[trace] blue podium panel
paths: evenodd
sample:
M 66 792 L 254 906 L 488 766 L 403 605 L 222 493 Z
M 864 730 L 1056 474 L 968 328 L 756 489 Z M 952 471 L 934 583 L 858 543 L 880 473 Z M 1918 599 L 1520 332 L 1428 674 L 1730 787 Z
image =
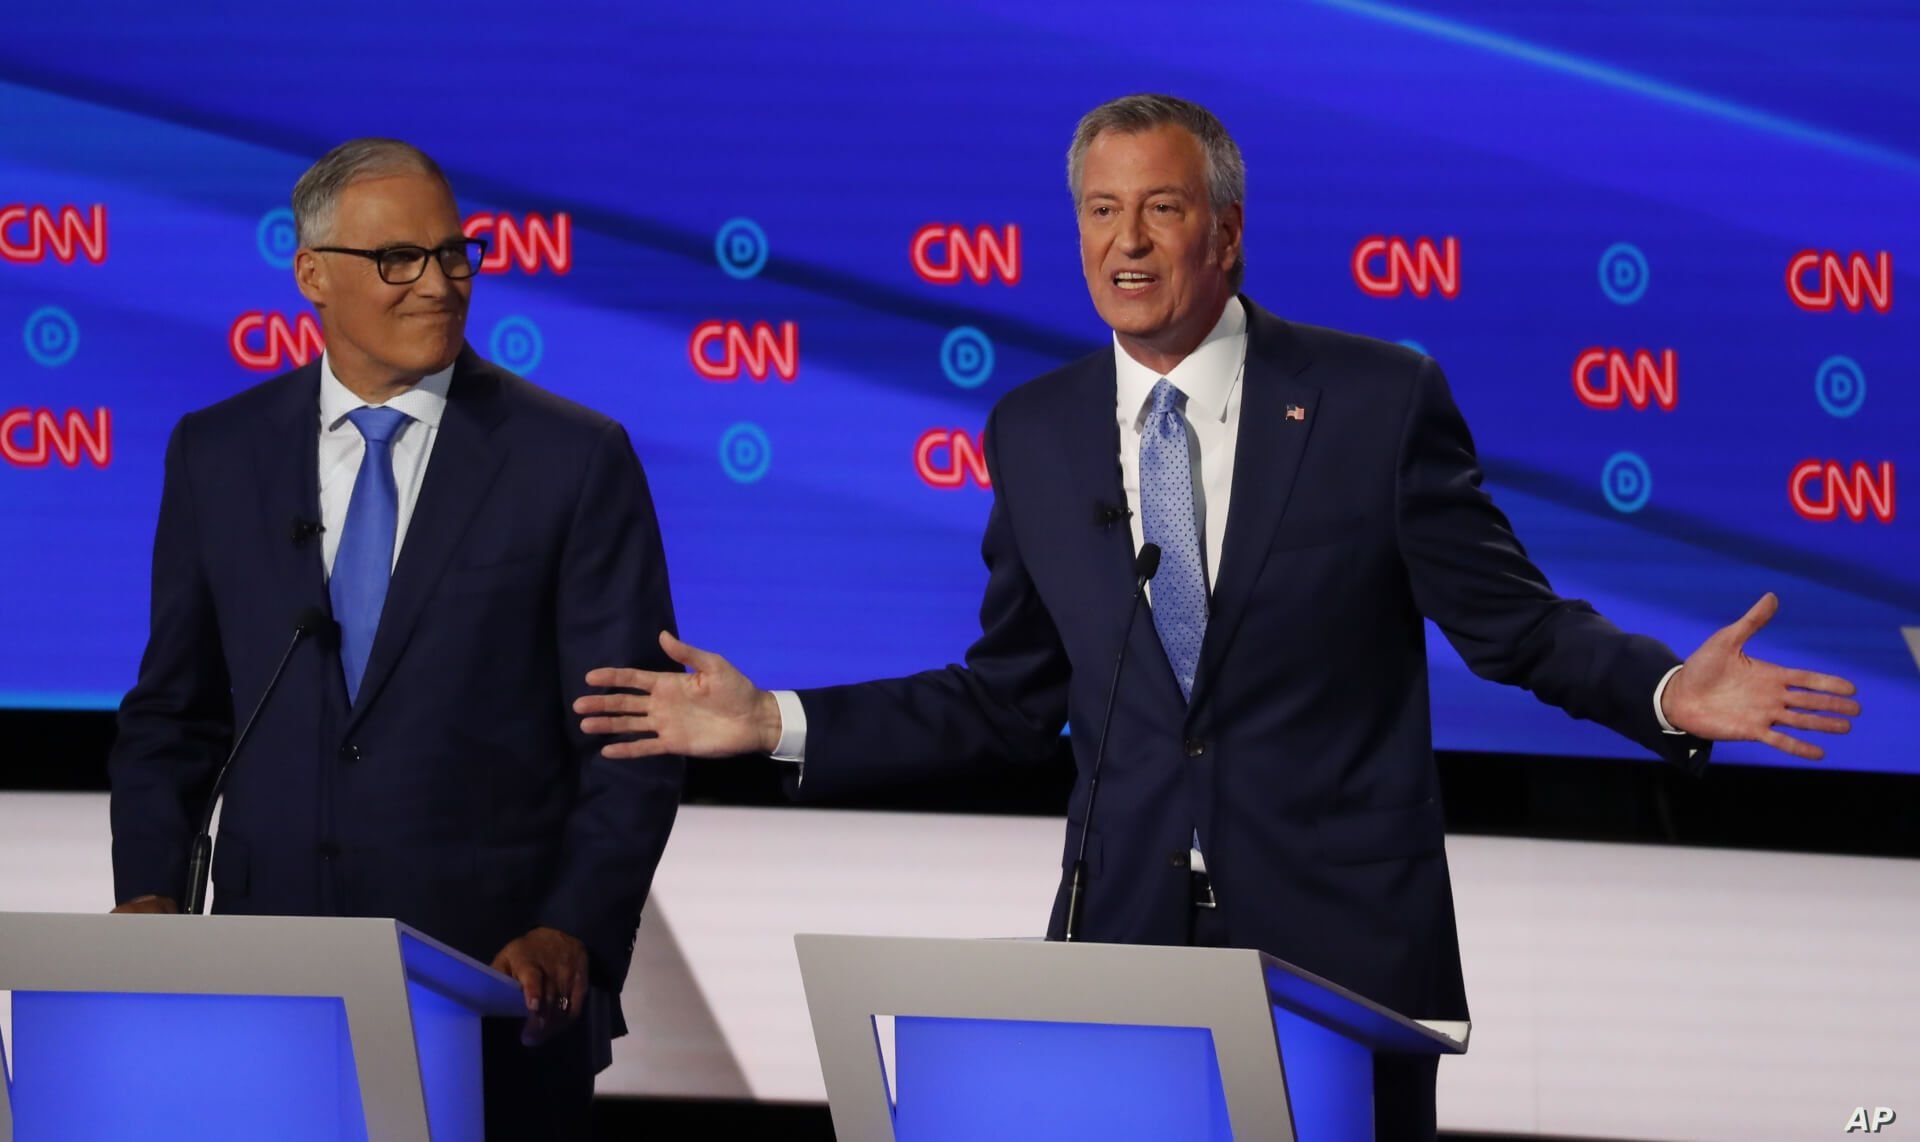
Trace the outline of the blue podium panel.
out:
M 1298 1142 L 1372 1142 L 1374 1136 L 1372 1110 L 1374 1057 L 1367 1047 L 1305 1016 L 1275 1004 L 1273 1018 Z
M 1207 1028 L 911 1017 L 895 1019 L 897 1094 L 894 1125 L 897 1142 L 1049 1139 L 1152 1140 L 1156 1142 L 1223 1142 L 1233 1137 L 1212 1036 Z
M 472 1010 L 415 980 L 409 983 L 410 1006 L 432 1138 L 449 1142 L 481 1142 L 484 1135 L 480 1022 Z
M 13 999 L 13 1105 L 16 1142 L 129 1138 L 166 1142 L 219 1142 L 266 1139 L 282 1142 L 365 1142 L 367 1137 L 343 1001 L 339 998 L 202 995 L 140 995 L 64 992 L 15 992 Z

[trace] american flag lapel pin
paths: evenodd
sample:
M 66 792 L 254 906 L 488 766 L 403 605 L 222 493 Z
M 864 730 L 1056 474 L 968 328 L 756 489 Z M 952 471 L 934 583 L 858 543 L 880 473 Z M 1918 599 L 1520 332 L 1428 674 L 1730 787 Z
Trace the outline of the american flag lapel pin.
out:
M 1305 422 L 1306 417 L 1306 409 L 1302 406 L 1292 404 L 1288 404 L 1285 410 L 1285 420 Z

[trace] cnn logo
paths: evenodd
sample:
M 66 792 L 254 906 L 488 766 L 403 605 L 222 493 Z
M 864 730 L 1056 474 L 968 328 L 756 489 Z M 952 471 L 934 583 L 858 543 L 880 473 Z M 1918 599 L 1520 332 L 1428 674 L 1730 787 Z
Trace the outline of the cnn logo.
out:
M 109 467 L 112 458 L 111 413 L 106 407 L 94 409 L 91 421 L 81 410 L 71 409 L 60 415 L 49 409 L 15 408 L 0 416 L 0 457 L 16 467 L 35 468 L 44 467 L 56 456 L 66 468 L 77 468 L 85 457 L 97 468 Z
M 557 275 L 568 274 L 572 265 L 572 235 L 570 214 L 557 212 L 550 221 L 538 214 L 526 214 L 522 220 L 504 212 L 478 212 L 467 218 L 463 225 L 463 236 L 488 240 L 488 251 L 479 267 L 480 273 L 497 274 L 507 272 L 515 267 L 528 274 L 535 274 L 544 266 Z
M 1653 404 L 1664 411 L 1672 411 L 1677 403 L 1677 352 L 1672 349 L 1661 350 L 1658 355 L 1639 349 L 1630 355 L 1618 349 L 1590 348 L 1577 357 L 1572 374 L 1574 390 L 1579 400 L 1589 408 L 1611 410 L 1630 402 L 1633 408 L 1643 410 Z
M 1843 516 L 1853 522 L 1863 522 L 1870 514 L 1884 524 L 1895 518 L 1895 467 L 1889 460 L 1875 466 L 1860 462 L 1845 467 L 1840 462 L 1808 459 L 1792 469 L 1789 484 L 1789 496 L 1793 509 L 1806 520 L 1833 521 Z
M 57 212 L 49 206 L 15 204 L 0 208 L 0 261 L 18 264 L 45 262 L 49 255 L 62 264 L 71 264 L 83 256 L 91 264 L 102 264 L 107 258 L 107 215 L 105 205 L 95 204 L 84 214 L 74 205 L 61 206 Z
M 301 314 L 291 322 L 284 314 L 253 311 L 241 315 L 230 328 L 229 349 L 236 362 L 253 371 L 274 371 L 306 365 L 324 351 L 323 335 L 317 322 L 310 314 Z
M 777 332 L 767 322 L 756 322 L 750 327 L 741 322 L 713 320 L 697 325 L 690 339 L 689 355 L 693 368 L 709 381 L 730 382 L 738 379 L 743 371 L 757 382 L 776 374 L 785 382 L 793 382 L 800 365 L 797 323 L 781 322 Z
M 1832 311 L 1838 304 L 1855 313 L 1870 307 L 1880 313 L 1889 312 L 1893 302 L 1893 265 L 1890 252 L 1881 251 L 1872 259 L 1857 251 L 1844 258 L 1834 252 L 1808 249 L 1796 254 L 1788 264 L 1786 283 L 1789 294 L 1796 305 L 1805 310 L 1819 312 Z
M 982 440 L 960 429 L 935 429 L 922 433 L 915 446 L 914 461 L 916 472 L 923 481 L 934 488 L 957 489 L 970 482 L 978 488 L 991 489 L 991 478 L 985 461 Z
M 959 225 L 928 224 L 915 233 L 910 248 L 910 259 L 916 273 L 927 282 L 945 285 L 957 284 L 965 277 L 978 284 L 987 284 L 996 276 L 1007 285 L 1018 284 L 1021 276 L 1020 230 L 1017 224 L 1008 224 L 998 233 L 988 226 L 977 226 L 971 234 Z
M 1361 290 L 1372 297 L 1383 298 L 1408 293 L 1425 298 L 1436 292 L 1446 299 L 1458 298 L 1460 290 L 1460 242 L 1450 235 L 1437 244 L 1431 238 L 1421 237 L 1410 243 L 1399 237 L 1369 236 L 1356 245 L 1351 262 L 1352 275 Z

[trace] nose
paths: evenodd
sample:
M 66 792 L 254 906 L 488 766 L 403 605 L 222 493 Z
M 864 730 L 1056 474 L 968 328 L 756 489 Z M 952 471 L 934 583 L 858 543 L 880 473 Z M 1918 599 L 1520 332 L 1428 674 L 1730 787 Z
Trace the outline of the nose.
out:
M 1129 211 L 1124 214 L 1120 224 L 1118 239 L 1121 251 L 1128 256 L 1135 257 L 1143 256 L 1151 250 L 1151 243 L 1141 213 L 1137 211 Z
M 421 277 L 413 283 L 414 295 L 435 299 L 447 297 L 454 292 L 453 280 L 447 276 L 438 256 L 434 255 L 427 259 L 428 264 Z

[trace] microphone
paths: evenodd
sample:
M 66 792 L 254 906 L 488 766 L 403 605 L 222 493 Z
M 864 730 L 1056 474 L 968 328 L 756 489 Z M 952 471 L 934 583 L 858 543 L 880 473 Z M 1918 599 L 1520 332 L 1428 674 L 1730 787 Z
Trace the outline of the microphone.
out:
M 1105 504 L 1096 504 L 1094 519 L 1095 524 L 1104 528 L 1123 521 L 1130 519 L 1133 513 L 1125 507 Z
M 290 528 L 290 538 L 294 545 L 301 545 L 307 540 L 319 535 L 326 530 L 320 522 L 301 518 L 296 518 L 291 521 Z
M 1131 597 L 1122 639 L 1116 661 L 1094 762 L 1090 773 L 1089 790 L 1076 856 L 1072 869 L 1064 936 L 1066 942 L 1075 942 L 1085 877 L 1085 854 L 1097 794 L 1100 769 L 1105 755 L 1109 730 L 1117 698 L 1118 685 L 1125 660 L 1132 627 L 1147 584 L 1157 572 L 1162 550 L 1156 544 L 1146 543 L 1140 548 L 1134 564 L 1135 585 Z
M 212 788 L 207 798 L 190 854 L 188 891 L 183 910 L 187 914 L 200 914 L 204 908 L 209 879 L 212 842 L 210 832 L 212 821 L 224 784 L 236 758 L 277 686 L 294 652 L 302 640 L 311 635 L 322 634 L 338 626 L 320 607 L 308 606 L 297 614 L 291 639 L 270 680 L 214 779 Z

